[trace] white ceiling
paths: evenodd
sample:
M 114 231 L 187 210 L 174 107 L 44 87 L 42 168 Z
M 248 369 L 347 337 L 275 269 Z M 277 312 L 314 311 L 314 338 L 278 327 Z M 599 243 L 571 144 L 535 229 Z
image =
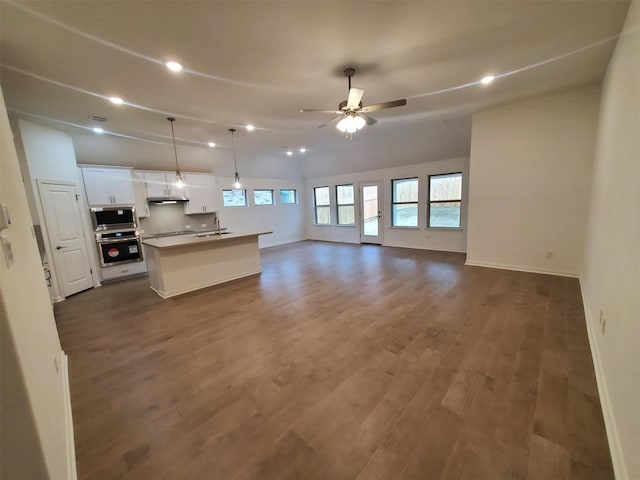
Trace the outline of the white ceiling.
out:
M 629 5 L 627 1 L 508 1 L 360 2 L 335 1 L 255 2 L 83 1 L 17 2 L 1 1 L 1 83 L 10 114 L 72 133 L 79 163 L 116 164 L 145 168 L 171 169 L 174 163 L 167 114 L 174 115 L 179 159 L 183 170 L 214 171 L 221 176 L 233 175 L 230 127 L 237 127 L 236 142 L 240 175 L 259 177 L 327 175 L 469 155 L 471 113 L 481 108 L 601 80 Z M 353 86 L 365 89 L 364 105 L 406 97 L 408 105 L 371 114 L 379 121 L 347 139 L 334 127 L 316 128 L 333 117 L 326 113 L 299 113 L 300 108 L 334 109 L 347 96 L 347 80 L 341 71 L 351 66 L 356 68 Z M 91 114 L 108 117 L 104 130 L 123 136 L 95 134 L 83 127 L 92 127 Z M 187 71 L 172 73 L 163 64 L 168 60 L 178 60 Z M 475 84 L 481 77 L 491 73 L 500 76 L 490 87 Z M 104 99 L 115 94 L 131 105 L 116 106 Z M 307 147 L 307 153 L 286 157 L 285 150 Z M 251 133 L 240 128 L 248 122 L 258 127 Z M 214 150 L 205 145 L 210 140 L 219 144 Z

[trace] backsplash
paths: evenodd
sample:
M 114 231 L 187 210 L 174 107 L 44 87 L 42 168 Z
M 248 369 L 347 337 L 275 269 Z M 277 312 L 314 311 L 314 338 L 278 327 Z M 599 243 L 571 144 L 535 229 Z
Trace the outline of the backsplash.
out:
M 208 228 L 215 228 L 216 213 L 189 215 L 185 215 L 183 205 L 181 204 L 171 204 L 159 205 L 149 204 L 150 217 L 140 219 L 140 228 L 144 230 L 144 234 L 160 233 L 188 229 L 198 230 Z

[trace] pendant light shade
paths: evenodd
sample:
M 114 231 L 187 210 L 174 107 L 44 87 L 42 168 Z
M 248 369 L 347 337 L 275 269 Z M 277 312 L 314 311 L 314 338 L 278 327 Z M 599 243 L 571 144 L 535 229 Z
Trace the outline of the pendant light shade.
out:
M 234 128 L 230 128 L 229 131 L 231 132 L 232 140 L 232 144 L 234 160 L 235 173 L 233 187 L 235 189 L 240 189 L 243 187 L 242 186 L 238 172 L 236 155 L 234 139 L 234 132 L 237 130 Z
M 176 166 L 176 180 L 175 184 L 177 188 L 184 188 L 184 182 L 179 167 L 178 162 L 177 151 L 174 132 L 173 122 L 175 122 L 175 117 L 169 117 L 166 119 L 170 122 L 171 126 L 172 137 L 173 143 L 174 151 Z

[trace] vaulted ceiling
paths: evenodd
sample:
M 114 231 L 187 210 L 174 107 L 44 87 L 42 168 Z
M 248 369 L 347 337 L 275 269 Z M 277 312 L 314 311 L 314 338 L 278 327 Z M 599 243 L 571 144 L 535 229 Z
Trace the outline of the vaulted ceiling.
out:
M 168 115 L 174 116 L 179 158 L 183 170 L 212 171 L 225 176 L 233 174 L 230 128 L 235 126 L 239 166 L 245 176 L 266 177 L 327 175 L 469 155 L 472 112 L 486 107 L 601 80 L 629 5 L 627 1 L 451 1 L 447 2 L 345 1 L 246 2 L 190 1 L 75 1 L 17 2 L 1 1 L 1 82 L 9 114 L 71 133 L 79 163 L 126 165 L 142 168 L 172 169 L 173 153 Z M 300 108 L 335 109 L 347 95 L 346 66 L 357 69 L 352 85 L 364 89 L 364 105 L 406 97 L 408 105 L 373 113 L 378 122 L 354 134 L 351 141 L 332 126 L 317 127 L 334 117 L 325 113 L 299 113 Z M 167 70 L 165 61 L 178 61 L 185 67 L 179 74 Z M 491 85 L 479 85 L 479 80 L 490 73 L 497 77 Z M 122 97 L 124 104 L 115 106 L 107 98 Z M 101 136 L 91 131 L 97 124 L 106 131 Z M 95 122 L 90 116 L 106 117 L 106 122 Z M 251 133 L 243 128 L 249 123 L 257 128 Z

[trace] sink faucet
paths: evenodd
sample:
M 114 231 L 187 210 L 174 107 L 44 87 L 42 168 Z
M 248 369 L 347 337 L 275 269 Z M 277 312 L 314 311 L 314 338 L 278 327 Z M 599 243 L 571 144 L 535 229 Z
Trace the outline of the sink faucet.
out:
M 221 230 L 219 218 L 216 215 L 215 222 L 215 226 L 217 235 L 221 235 Z

